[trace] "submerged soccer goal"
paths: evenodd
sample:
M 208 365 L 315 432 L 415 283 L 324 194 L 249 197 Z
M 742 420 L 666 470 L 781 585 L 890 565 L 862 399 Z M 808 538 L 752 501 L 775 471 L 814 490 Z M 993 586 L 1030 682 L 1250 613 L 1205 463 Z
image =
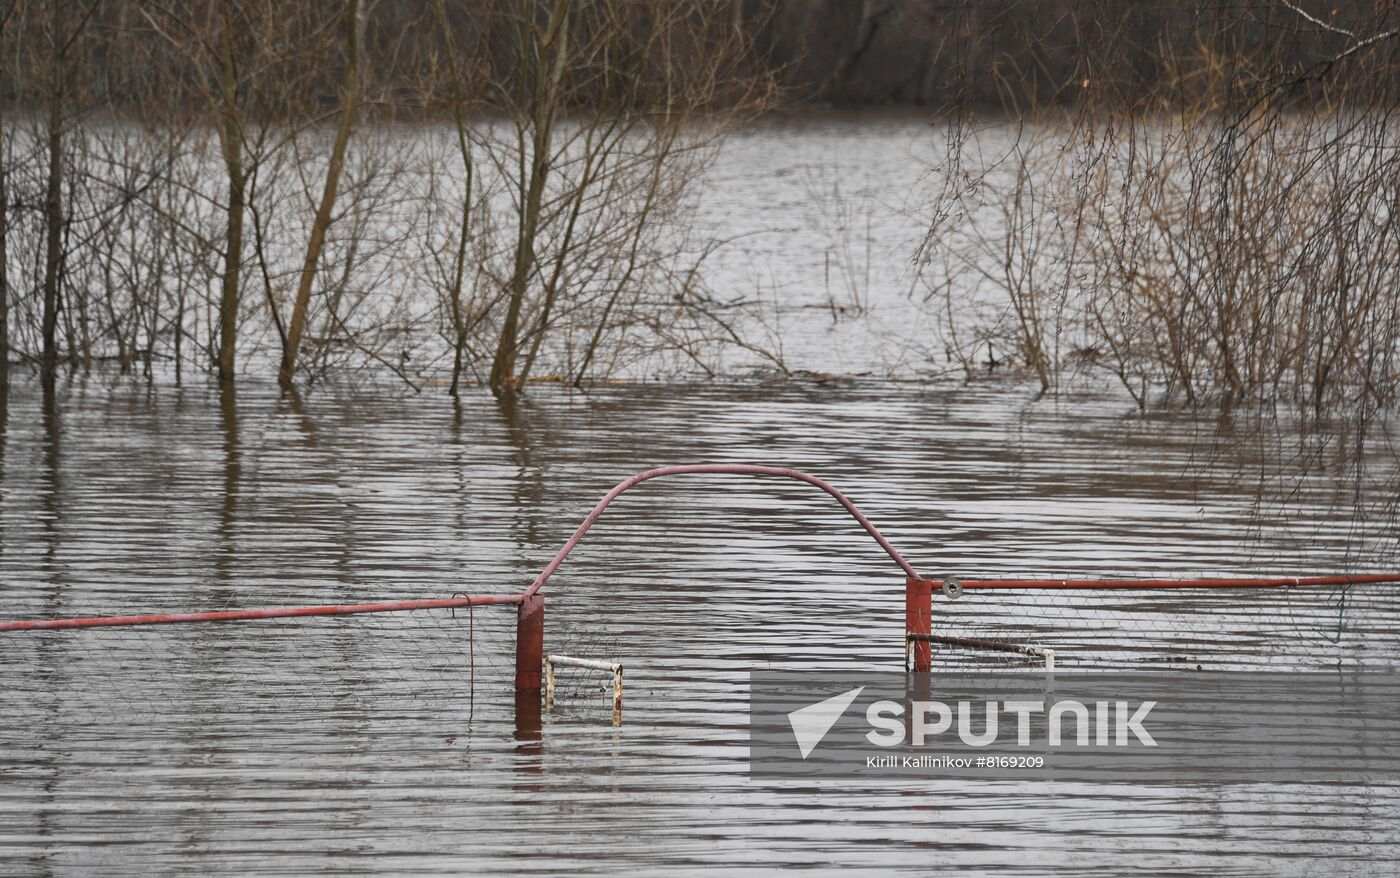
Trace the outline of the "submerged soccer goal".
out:
M 0 682 L 7 694 L 7 727 L 99 730 L 105 722 L 139 722 L 148 714 L 202 728 L 220 716 L 260 717 L 273 724 L 307 716 L 355 730 L 365 701 L 375 701 L 374 716 L 391 728 L 414 724 L 426 716 L 470 709 L 479 691 L 514 692 L 517 705 L 540 704 L 547 654 L 568 658 L 570 680 L 590 673 L 621 710 L 619 657 L 575 637 L 567 624 L 546 623 L 546 583 L 617 496 L 651 478 L 687 475 L 733 475 L 798 480 L 827 493 L 878 544 L 901 571 L 905 596 L 903 662 L 912 673 L 1035 666 L 1052 670 L 1169 668 L 1234 669 L 1316 669 L 1335 666 L 1344 646 L 1400 644 L 1400 573 L 1213 579 L 1001 579 L 922 576 L 844 493 L 819 478 L 793 469 L 745 464 L 704 464 L 650 469 L 618 484 L 603 497 L 529 586 L 520 592 L 364 603 L 262 608 L 223 608 L 192 612 L 0 620 Z M 1376 649 L 1377 662 L 1394 660 L 1394 650 Z M 284 712 L 288 698 L 295 699 L 296 711 Z

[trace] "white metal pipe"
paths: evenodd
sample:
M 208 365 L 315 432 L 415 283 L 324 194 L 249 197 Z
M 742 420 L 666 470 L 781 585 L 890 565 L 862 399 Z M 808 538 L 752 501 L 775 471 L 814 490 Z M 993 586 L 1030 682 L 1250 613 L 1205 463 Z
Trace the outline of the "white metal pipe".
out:
M 623 695 L 622 681 L 623 677 L 623 668 L 620 663 L 586 659 L 559 655 L 545 655 L 544 661 L 546 680 L 546 703 L 552 703 L 555 691 L 555 666 L 562 666 L 598 670 L 609 672 L 613 675 L 613 703 L 615 714 L 615 721 L 618 721 Z

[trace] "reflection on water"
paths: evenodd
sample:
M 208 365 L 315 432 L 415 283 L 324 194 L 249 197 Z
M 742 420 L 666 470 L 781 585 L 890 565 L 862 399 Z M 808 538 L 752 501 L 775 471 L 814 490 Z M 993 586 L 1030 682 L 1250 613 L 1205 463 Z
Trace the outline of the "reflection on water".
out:
M 550 584 L 545 637 L 550 651 L 620 658 L 628 675 L 625 723 L 614 728 L 605 679 L 570 675 L 553 712 L 516 704 L 510 689 L 510 610 L 0 638 L 0 857 L 8 872 L 55 874 L 123 868 L 276 873 L 319 871 L 655 873 L 659 870 L 873 867 L 914 871 L 953 867 L 972 874 L 1163 871 L 1256 874 L 1373 871 L 1396 856 L 1400 792 L 1390 787 L 1164 787 L 945 782 L 766 782 L 747 779 L 746 673 L 753 668 L 898 668 L 904 580 L 886 557 L 821 493 L 794 482 L 685 478 L 640 487 L 615 505 Z M 1356 554 L 1349 528 L 1306 492 L 1288 515 L 1261 528 L 1252 491 L 1227 476 L 1198 473 L 1200 439 L 1214 428 L 1184 416 L 1130 417 L 1115 399 L 1034 400 L 1017 388 L 939 390 L 912 386 L 625 387 L 584 395 L 540 390 L 504 409 L 486 395 L 458 399 L 324 391 L 293 404 L 252 383 L 236 397 L 187 388 L 107 388 L 95 382 L 62 391 L 52 407 L 24 383 L 11 391 L 0 449 L 0 617 L 20 617 L 501 593 L 522 589 L 601 494 L 622 477 L 657 464 L 716 461 L 767 462 L 810 470 L 843 488 L 921 570 L 972 575 L 1223 572 L 1344 569 Z M 1317 661 L 1399 665 L 1395 639 L 1343 630 L 1337 641 L 1309 639 Z M 1191 617 L 1176 597 L 1151 612 Z

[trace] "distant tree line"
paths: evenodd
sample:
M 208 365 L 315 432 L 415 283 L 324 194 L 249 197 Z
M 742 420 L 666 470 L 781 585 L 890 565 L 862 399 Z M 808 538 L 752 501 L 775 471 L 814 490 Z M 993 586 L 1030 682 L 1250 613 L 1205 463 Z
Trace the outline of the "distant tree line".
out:
M 938 107 L 960 102 L 979 108 L 1011 109 L 1077 102 L 1087 79 L 1097 100 L 1142 100 L 1179 86 L 1180 59 L 1198 54 L 1207 45 L 1214 52 L 1269 59 L 1273 72 L 1314 75 L 1350 45 L 1348 33 L 1382 34 L 1400 24 L 1395 4 L 1389 0 L 1350 2 L 1262 0 L 748 0 L 747 7 L 762 25 L 755 43 L 782 72 L 782 80 L 795 98 L 851 105 L 914 104 Z
M 722 21 L 743 33 L 750 63 L 771 68 L 789 103 L 941 105 L 960 100 L 982 108 L 1071 100 L 1086 77 L 1114 84 L 1122 97 L 1156 94 L 1177 75 L 1175 60 L 1210 44 L 1215 51 L 1260 55 L 1299 73 L 1319 68 L 1348 46 L 1346 33 L 1379 33 L 1399 23 L 1389 0 L 1339 3 L 1244 0 L 707 0 L 693 4 L 696 14 L 713 24 Z M 444 20 L 435 14 L 436 0 L 377 0 L 364 8 L 362 44 L 381 87 L 375 109 L 422 107 L 426 96 L 420 87 L 424 71 L 467 34 L 495 76 L 509 78 L 516 74 L 504 8 L 545 14 L 537 0 L 449 4 Z M 107 2 L 54 0 L 66 15 L 86 19 L 83 66 L 111 100 L 142 103 L 155 80 L 166 86 L 172 74 L 188 87 L 197 73 L 175 47 L 150 41 L 151 8 L 182 9 L 194 20 L 219 0 L 176 4 L 134 0 Z M 308 22 L 302 56 L 317 62 L 299 71 L 300 102 L 334 106 L 348 58 L 325 52 L 327 29 L 341 12 L 321 0 L 309 0 L 299 17 Z M 48 0 L 8 0 L 12 18 L 31 18 Z M 629 12 L 634 27 L 643 27 L 639 1 Z M 12 100 L 24 96 L 8 78 L 5 93 Z M 574 99 L 588 101 L 591 92 L 582 88 Z M 676 63 L 698 61 L 673 55 Z

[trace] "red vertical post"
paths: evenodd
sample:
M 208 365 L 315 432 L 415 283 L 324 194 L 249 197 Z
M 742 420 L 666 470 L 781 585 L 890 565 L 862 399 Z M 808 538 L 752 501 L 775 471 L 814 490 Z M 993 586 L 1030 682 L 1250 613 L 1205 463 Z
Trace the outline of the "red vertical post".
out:
M 906 634 L 931 634 L 931 605 L 932 581 L 917 577 L 909 577 L 906 581 Z M 915 641 L 911 644 L 912 658 L 912 669 L 916 672 L 930 672 L 932 647 L 928 641 Z
M 544 650 L 544 612 L 545 600 L 542 595 L 536 594 L 524 598 L 518 607 L 516 669 L 515 686 L 517 693 L 534 691 L 537 695 L 542 686 L 542 670 Z

